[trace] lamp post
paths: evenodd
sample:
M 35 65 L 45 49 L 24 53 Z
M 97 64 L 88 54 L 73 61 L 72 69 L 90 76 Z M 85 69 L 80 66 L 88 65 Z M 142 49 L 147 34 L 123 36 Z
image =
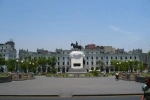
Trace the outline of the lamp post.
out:
M 132 61 L 133 60 L 130 60 L 130 70 L 131 74 L 133 70 Z
M 16 69 L 15 67 L 16 71 L 17 73 L 18 71 L 18 64 L 19 60 L 16 60 Z
M 21 64 L 24 62 L 22 59 Z M 23 72 L 23 68 L 21 71 Z
M 117 69 L 119 72 L 118 64 L 120 63 L 117 63 Z
M 31 68 L 30 68 L 32 63 L 30 62 L 29 61 L 29 66 L 28 70 L 30 73 Z
M 128 71 L 128 64 L 127 66 L 128 62 L 129 61 L 126 61 L 127 73 Z

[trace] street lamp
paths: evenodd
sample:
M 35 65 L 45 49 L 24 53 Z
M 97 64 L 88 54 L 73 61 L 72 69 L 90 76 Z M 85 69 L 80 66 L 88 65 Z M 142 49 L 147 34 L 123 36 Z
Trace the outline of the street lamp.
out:
M 18 72 L 18 64 L 19 60 L 16 60 L 16 72 Z
M 117 69 L 119 72 L 118 68 L 118 64 L 120 63 L 117 63 Z

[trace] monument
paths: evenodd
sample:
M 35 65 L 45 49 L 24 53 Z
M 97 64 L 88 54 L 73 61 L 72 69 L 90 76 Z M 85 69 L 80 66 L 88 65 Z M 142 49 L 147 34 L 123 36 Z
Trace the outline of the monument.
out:
M 84 66 L 84 58 L 85 56 L 83 52 L 81 51 L 82 47 L 80 44 L 79 46 L 77 40 L 76 43 L 77 44 L 71 43 L 71 47 L 72 45 L 74 50 L 69 54 L 71 61 L 71 66 L 68 72 L 69 73 L 87 73 L 87 70 Z

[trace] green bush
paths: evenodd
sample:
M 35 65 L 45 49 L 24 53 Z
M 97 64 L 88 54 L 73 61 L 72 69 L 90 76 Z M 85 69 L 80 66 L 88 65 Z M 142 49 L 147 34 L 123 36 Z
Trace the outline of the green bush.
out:
M 52 68 L 51 71 L 51 73 L 56 74 L 57 71 L 56 68 Z
M 99 75 L 98 71 L 94 70 L 96 71 L 92 71 L 92 74 L 95 76 L 99 76 Z

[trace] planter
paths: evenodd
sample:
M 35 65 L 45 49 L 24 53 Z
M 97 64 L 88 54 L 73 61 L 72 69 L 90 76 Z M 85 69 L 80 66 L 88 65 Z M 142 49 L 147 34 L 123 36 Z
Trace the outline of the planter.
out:
M 145 93 L 145 96 L 146 100 L 150 100 L 150 88 L 148 92 L 147 90 Z
M 131 81 L 135 81 L 135 77 L 140 75 L 137 73 L 131 73 L 129 74 L 130 80 Z
M 11 82 L 12 82 L 12 80 L 11 76 L 7 76 L 5 77 L 0 77 L 0 83 Z
M 8 75 L 12 77 L 12 81 L 18 81 L 27 80 L 34 79 L 34 74 L 32 73 L 12 73 Z
M 135 78 L 135 82 L 145 83 L 145 77 L 137 76 Z

